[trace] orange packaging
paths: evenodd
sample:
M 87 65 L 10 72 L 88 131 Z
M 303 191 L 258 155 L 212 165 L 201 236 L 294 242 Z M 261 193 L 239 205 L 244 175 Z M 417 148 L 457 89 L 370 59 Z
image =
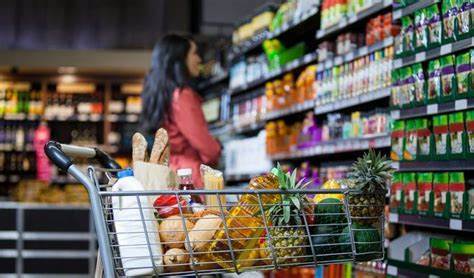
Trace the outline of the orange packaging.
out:
M 276 123 L 274 122 L 270 122 L 265 125 L 266 134 L 266 150 L 267 154 L 274 154 L 276 151 L 276 145 L 277 147 L 276 140 L 277 136 Z
M 307 74 L 307 69 L 305 69 L 299 76 L 296 82 L 296 101 L 297 103 L 301 103 L 305 101 L 306 87 L 305 79 Z
M 292 73 L 288 73 L 283 77 L 283 81 L 282 81 L 285 98 L 285 106 L 288 107 L 292 106 L 296 101 L 296 93 L 294 89 L 294 80 L 293 75 Z
M 273 86 L 271 82 L 267 82 L 265 86 L 266 104 L 267 111 L 271 111 L 274 109 L 275 105 L 275 97 L 274 90 Z
M 281 109 L 286 107 L 286 100 L 284 91 L 283 86 L 281 80 L 276 80 L 273 82 L 274 90 L 275 100 L 273 108 L 275 110 Z
M 315 65 L 311 65 L 306 68 L 305 84 L 305 100 L 314 100 L 316 97 L 316 76 L 317 66 Z
M 278 132 L 277 135 L 277 139 L 276 141 L 278 145 L 277 146 L 277 152 L 288 152 L 289 148 L 288 128 L 283 120 L 279 120 L 278 122 L 277 120 L 277 128 Z

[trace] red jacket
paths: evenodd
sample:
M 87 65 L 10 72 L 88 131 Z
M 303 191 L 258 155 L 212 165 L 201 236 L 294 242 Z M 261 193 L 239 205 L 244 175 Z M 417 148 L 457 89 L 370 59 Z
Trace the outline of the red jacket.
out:
M 177 89 L 173 92 L 172 105 L 170 111 L 170 116 L 163 127 L 168 131 L 171 155 L 170 156 L 170 165 L 173 170 L 181 168 L 191 168 L 193 172 L 193 181 L 196 188 L 202 188 L 203 184 L 201 180 L 200 169 L 200 164 L 212 165 L 217 163 L 220 156 L 221 148 L 219 142 L 209 133 L 208 126 L 201 107 L 202 99 L 196 92 L 189 88 Z

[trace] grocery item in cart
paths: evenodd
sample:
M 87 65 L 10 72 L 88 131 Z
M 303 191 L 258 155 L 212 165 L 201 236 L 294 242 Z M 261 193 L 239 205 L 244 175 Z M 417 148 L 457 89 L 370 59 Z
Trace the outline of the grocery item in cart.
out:
M 186 250 L 177 248 L 172 248 L 168 250 L 167 250 L 163 257 L 163 259 L 165 266 L 165 270 L 168 272 L 178 272 L 187 271 L 189 268 L 189 258 L 190 260 L 189 254 Z
M 177 248 L 184 249 L 185 243 L 186 234 L 190 232 L 194 226 L 192 222 L 185 218 L 179 215 L 174 215 L 167 218 L 163 219 L 159 226 L 159 233 L 161 241 L 166 247 L 173 248 Z
M 201 172 L 201 176 L 203 180 L 204 185 L 204 189 L 209 190 L 224 190 L 224 181 L 222 172 L 211 168 L 211 167 L 202 164 L 200 167 Z M 216 195 L 206 195 L 206 204 L 208 208 L 217 208 L 219 205 L 219 203 L 224 206 L 226 205 L 226 200 L 224 194 L 219 197 Z M 220 200 L 219 202 L 218 197 Z
M 154 268 L 158 272 L 163 272 L 163 268 L 162 249 L 155 224 L 155 218 L 147 197 L 143 196 L 112 196 L 112 205 L 115 228 L 121 259 L 125 274 L 128 276 L 137 276 L 150 275 L 154 272 Z M 144 189 L 140 182 L 133 176 L 132 170 L 128 169 L 118 173 L 118 180 L 112 187 L 112 192 L 131 191 L 143 191 Z

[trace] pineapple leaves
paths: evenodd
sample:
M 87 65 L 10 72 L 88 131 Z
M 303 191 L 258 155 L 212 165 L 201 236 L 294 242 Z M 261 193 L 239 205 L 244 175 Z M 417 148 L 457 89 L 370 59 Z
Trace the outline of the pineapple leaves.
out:
M 290 221 L 291 212 L 290 201 L 288 200 L 283 200 L 283 218 L 284 224 L 288 224 Z
M 290 199 L 294 206 L 299 210 L 301 209 L 301 204 L 299 198 L 299 196 L 290 196 Z
M 351 166 L 351 170 L 348 177 L 353 181 L 357 189 L 367 192 L 378 192 L 387 190 L 387 182 L 391 177 L 393 170 L 390 161 L 386 159 L 386 157 L 381 154 L 376 152 L 372 149 L 370 149 L 369 152 L 364 154 L 363 157 L 357 159 L 357 161 Z

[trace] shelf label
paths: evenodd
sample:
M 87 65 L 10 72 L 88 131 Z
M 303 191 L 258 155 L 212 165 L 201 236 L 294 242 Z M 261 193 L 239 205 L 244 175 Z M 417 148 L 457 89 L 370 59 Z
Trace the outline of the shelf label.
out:
M 449 224 L 449 228 L 455 230 L 462 230 L 462 220 L 458 219 L 450 219 Z
M 426 58 L 426 52 L 420 52 L 422 53 L 417 53 L 415 57 L 416 62 L 420 62 L 425 60 Z
M 396 68 L 400 68 L 402 65 L 402 59 L 396 59 L 394 60 L 393 61 L 393 67 Z
M 400 167 L 400 163 L 397 161 L 393 161 L 392 163 L 392 167 L 396 170 L 398 170 Z
M 387 268 L 387 274 L 393 276 L 398 276 L 398 268 L 396 266 L 388 265 Z
M 81 121 L 87 121 L 88 119 L 88 115 L 84 114 L 79 114 L 78 116 L 78 120 Z
M 452 52 L 452 44 L 448 44 L 446 45 L 442 45 L 440 49 L 440 55 L 444 55 L 448 54 Z
M 303 60 L 305 64 L 306 63 L 309 63 L 312 59 L 313 55 L 311 53 L 306 55 L 305 55 Z
M 427 114 L 434 114 L 438 113 L 438 104 L 430 104 L 432 105 L 428 105 L 427 108 Z
M 135 122 L 138 121 L 138 116 L 136 115 L 130 114 L 132 115 L 127 115 L 127 118 L 126 116 L 127 121 L 131 122 Z
M 398 223 L 399 221 L 399 217 L 398 213 L 389 213 L 389 222 L 392 223 Z
M 432 274 L 428 274 L 430 275 L 427 277 L 432 278 L 439 278 L 440 276 Z
M 455 103 L 455 110 L 463 110 L 467 109 L 467 99 L 463 99 L 461 100 L 456 100 Z
M 393 12 L 393 19 L 396 19 L 401 18 L 402 14 L 402 13 L 401 9 L 399 9 Z
M 354 59 L 354 52 L 353 51 L 349 52 L 347 55 L 346 53 L 345 60 L 346 61 L 350 61 Z
M 394 110 L 392 111 L 391 112 L 391 117 L 394 119 L 399 119 L 400 117 L 400 110 Z
M 362 47 L 359 49 L 359 55 L 364 56 L 368 54 L 368 47 L 366 46 Z
M 343 60 L 341 56 L 336 56 L 338 57 L 335 57 L 334 63 L 337 65 L 339 65 L 343 63 Z

